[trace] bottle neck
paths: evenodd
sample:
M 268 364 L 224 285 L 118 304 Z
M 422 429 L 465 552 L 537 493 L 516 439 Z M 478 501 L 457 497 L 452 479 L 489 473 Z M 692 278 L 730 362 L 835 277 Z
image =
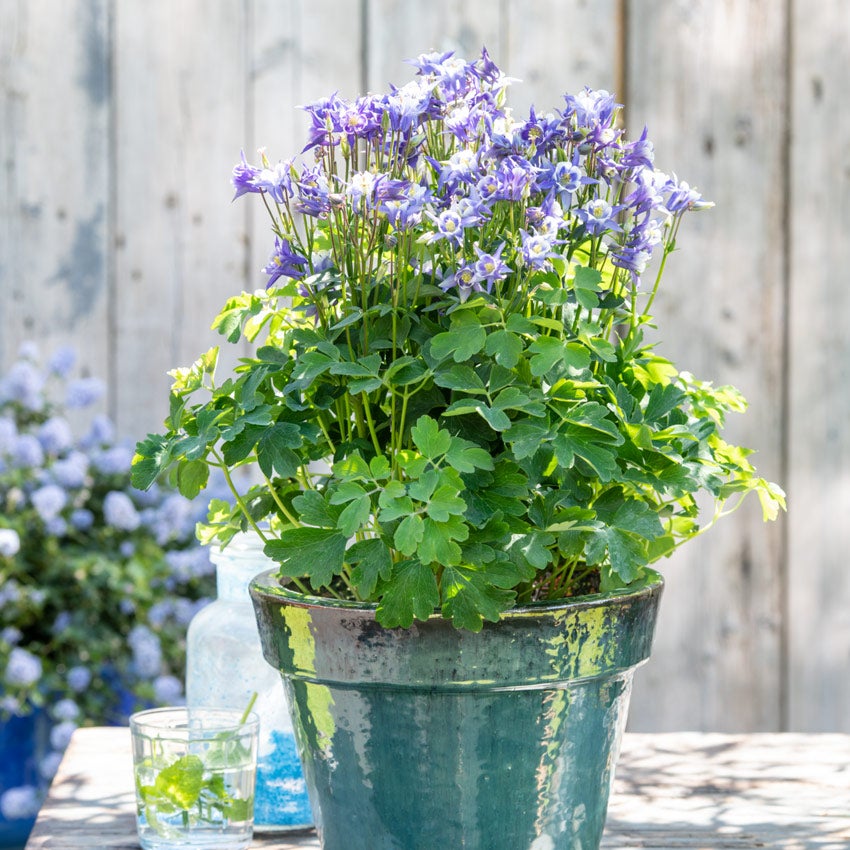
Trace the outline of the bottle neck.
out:
M 236 538 L 224 550 L 213 547 L 209 556 L 216 567 L 217 593 L 218 599 L 243 602 L 250 601 L 249 586 L 252 579 L 258 574 L 275 566 L 275 562 L 265 556 L 262 550 L 262 543 L 259 539 L 249 538 L 246 542 Z

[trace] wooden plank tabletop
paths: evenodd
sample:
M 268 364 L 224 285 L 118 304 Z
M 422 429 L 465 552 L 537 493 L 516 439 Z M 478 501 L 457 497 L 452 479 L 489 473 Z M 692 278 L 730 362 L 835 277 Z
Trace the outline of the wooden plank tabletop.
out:
M 608 850 L 730 850 L 734 848 L 779 848 L 783 850 L 848 850 L 850 846 L 850 734 L 797 735 L 793 734 L 730 735 L 689 733 L 626 734 L 602 847 Z M 129 731 L 125 728 L 79 729 L 74 735 L 25 850 L 134 850 L 139 847 L 135 832 Z M 321 847 L 315 834 L 282 838 L 257 836 L 251 847 L 260 850 L 304 850 Z

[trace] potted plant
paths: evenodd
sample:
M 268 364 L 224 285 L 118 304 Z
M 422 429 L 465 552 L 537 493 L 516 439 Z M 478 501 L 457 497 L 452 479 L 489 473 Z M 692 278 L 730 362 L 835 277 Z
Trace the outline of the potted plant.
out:
M 104 388 L 98 378 L 74 376 L 74 351 L 63 347 L 43 363 L 34 344 L 24 344 L 17 359 L 0 378 L 0 717 L 0 846 L 23 843 L 72 732 L 78 725 L 122 722 L 137 707 L 181 700 L 186 624 L 213 591 L 212 569 L 205 550 L 195 540 L 194 525 L 205 509 L 165 486 L 142 493 L 129 484 L 132 447 L 115 440 L 111 422 L 103 415 L 86 417 L 85 410 L 98 401 Z M 86 432 L 77 436 L 73 422 Z
M 234 170 L 235 195 L 257 194 L 270 214 L 275 240 L 266 290 L 235 296 L 213 322 L 230 343 L 246 337 L 256 348 L 223 382 L 215 379 L 216 348 L 175 373 L 167 431 L 139 443 L 133 469 L 141 487 L 169 468 L 184 494 L 192 496 L 213 470 L 255 465 L 256 485 L 213 507 L 201 534 L 224 543 L 238 530 L 255 529 L 280 571 L 254 580 L 253 593 L 267 658 L 285 675 L 324 848 L 549 848 L 598 846 L 633 669 L 648 656 L 661 579 L 650 567 L 756 492 L 769 520 L 783 504 L 782 490 L 757 475 L 745 450 L 722 440 L 725 414 L 745 409 L 739 392 L 698 380 L 657 353 L 648 335 L 661 276 L 686 212 L 711 206 L 690 186 L 656 169 L 647 133 L 629 142 L 617 122 L 619 106 L 604 90 L 565 96 L 561 111 L 515 119 L 504 103 L 509 82 L 485 52 L 471 63 L 447 53 L 418 56 L 416 79 L 399 89 L 350 101 L 335 95 L 307 106 L 311 162 L 239 163 Z M 703 524 L 696 500 L 701 492 L 714 498 L 715 514 Z

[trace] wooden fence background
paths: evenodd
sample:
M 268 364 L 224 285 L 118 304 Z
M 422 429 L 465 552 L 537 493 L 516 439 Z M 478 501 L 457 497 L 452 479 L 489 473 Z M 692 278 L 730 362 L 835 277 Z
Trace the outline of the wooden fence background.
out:
M 516 108 L 557 106 L 562 93 L 587 85 L 616 91 L 634 134 L 648 123 L 660 165 L 699 186 L 718 206 L 689 220 L 670 264 L 660 312 L 664 352 L 701 377 L 737 385 L 751 401 L 750 413 L 732 424 L 733 438 L 759 448 L 758 465 L 789 492 L 790 513 L 768 527 L 753 504 L 665 564 L 668 584 L 653 660 L 637 676 L 631 726 L 638 730 L 850 730 L 850 402 L 850 288 L 846 283 L 850 260 L 850 3 L 839 0 L 600 0 L 0 0 L 0 368 L 9 364 L 22 340 L 35 339 L 46 353 L 59 344 L 74 344 L 89 372 L 108 378 L 107 408 L 128 438 L 157 429 L 166 412 L 167 369 L 186 364 L 215 340 L 208 323 L 228 294 L 259 286 L 270 242 L 258 209 L 247 203 L 230 204 L 229 173 L 241 150 L 267 146 L 273 161 L 299 150 L 306 119 L 292 107 L 336 90 L 350 96 L 411 78 L 402 59 L 436 47 L 471 57 L 485 43 L 503 70 L 523 80 L 511 99 Z

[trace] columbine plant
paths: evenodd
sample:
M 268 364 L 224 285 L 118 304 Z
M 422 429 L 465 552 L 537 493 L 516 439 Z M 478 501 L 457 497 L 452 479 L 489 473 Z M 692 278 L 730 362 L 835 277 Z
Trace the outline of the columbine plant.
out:
M 0 814 L 9 819 L 32 817 L 39 805 L 39 784 L 50 780 L 71 734 L 78 725 L 116 722 L 140 705 L 181 701 L 186 625 L 213 590 L 212 570 L 206 551 L 195 542 L 194 529 L 200 508 L 172 489 L 158 487 L 144 494 L 130 486 L 131 448 L 115 441 L 111 422 L 102 415 L 91 417 L 87 434 L 77 438 L 69 421 L 98 400 L 103 390 L 98 378 L 72 378 L 74 351 L 61 349 L 42 367 L 35 346 L 25 344 L 18 359 L 0 380 L 0 707 L 0 723 L 43 707 L 48 718 L 50 748 L 32 774 L 30 784 L 0 791 Z
M 471 64 L 446 53 L 419 56 L 417 80 L 386 94 L 347 101 L 336 95 L 308 106 L 310 162 L 239 163 L 234 170 L 235 195 L 256 194 L 269 212 L 275 237 L 266 290 L 234 297 L 213 323 L 231 343 L 244 336 L 258 347 L 225 382 L 215 381 L 216 348 L 175 376 L 166 434 L 152 436 L 138 445 L 134 480 L 144 487 L 169 466 L 188 497 L 204 484 L 211 469 L 256 464 L 261 483 L 237 495 L 234 507 L 216 503 L 204 533 L 225 543 L 239 528 L 253 526 L 291 584 L 304 591 L 377 603 L 377 618 L 384 626 L 406 626 L 439 610 L 458 626 L 475 630 L 516 604 L 621 588 L 640 581 L 646 569 L 757 491 L 768 519 L 784 504 L 781 490 L 756 475 L 744 449 L 725 443 L 720 434 L 726 412 L 745 408 L 738 391 L 701 382 L 657 354 L 643 336 L 684 213 L 710 206 L 688 185 L 656 169 L 647 133 L 629 142 L 617 125 L 618 103 L 604 90 L 565 95 L 563 110 L 515 120 L 504 104 L 509 81 L 484 53 Z M 715 497 L 715 515 L 701 529 L 695 495 L 703 490 Z M 651 281 L 641 282 L 653 259 Z

